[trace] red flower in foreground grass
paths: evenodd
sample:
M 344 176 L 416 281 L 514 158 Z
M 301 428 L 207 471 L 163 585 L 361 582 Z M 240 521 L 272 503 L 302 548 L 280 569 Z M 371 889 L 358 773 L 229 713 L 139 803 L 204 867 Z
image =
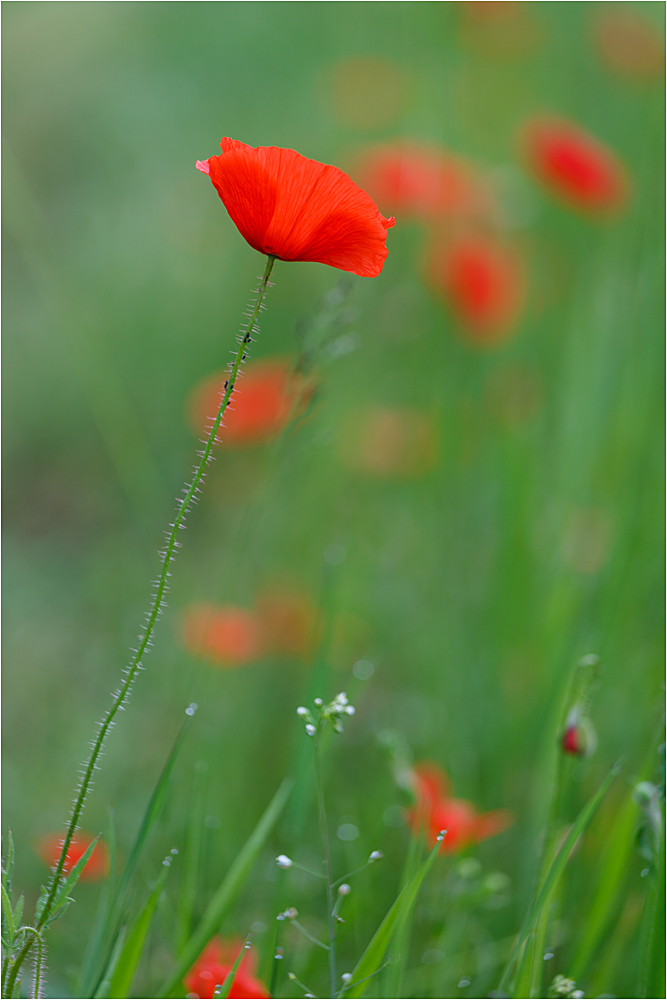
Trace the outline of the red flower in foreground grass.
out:
M 215 986 L 222 983 L 234 964 L 243 943 L 225 941 L 220 938 L 214 938 L 209 944 L 185 978 L 185 983 L 190 997 L 213 998 Z M 232 998 L 253 998 L 259 1000 L 270 997 L 269 993 L 261 982 L 254 977 L 256 957 L 250 949 L 243 958 L 235 975 L 228 996 Z
M 466 163 L 438 146 L 419 143 L 397 142 L 373 147 L 364 154 L 359 164 L 360 175 L 374 198 L 381 204 L 391 204 L 396 210 L 432 223 L 435 217 L 469 215 L 490 209 L 489 200 Z
M 277 436 L 286 425 L 309 389 L 308 383 L 291 372 L 288 363 L 281 359 L 271 359 L 250 363 L 238 380 L 216 442 L 228 446 L 243 446 L 266 442 Z M 219 406 L 227 372 L 220 372 L 206 378 L 195 387 L 188 401 L 189 422 L 199 435 L 207 433 Z
M 464 236 L 440 246 L 434 247 L 430 254 L 427 269 L 429 279 L 436 290 L 442 294 L 470 339 L 481 345 L 494 344 L 504 339 L 518 320 L 523 305 L 525 284 L 522 262 L 512 249 L 486 237 Z
M 595 213 L 609 212 L 619 208 L 626 201 L 628 186 L 624 169 L 614 152 L 575 124 L 557 118 L 542 118 L 529 123 L 523 134 L 523 147 L 528 164 L 539 180 L 557 196 L 575 208 Z
M 385 243 L 387 228 L 393 226 L 395 220 L 383 217 L 370 197 L 339 169 L 307 158 L 290 149 L 274 147 L 252 147 L 228 137 L 221 140 L 222 154 L 196 163 L 197 168 L 209 176 L 239 232 L 254 249 L 282 260 L 319 262 L 364 276 L 378 276 L 388 253 Z
M 109 861 L 107 848 L 105 843 L 98 841 L 80 876 L 82 880 L 94 881 L 105 878 L 107 874 Z M 68 851 L 63 872 L 68 873 L 81 858 L 94 838 L 93 835 L 80 831 L 72 840 Z M 40 841 L 37 848 L 37 853 L 47 865 L 52 866 L 57 863 L 63 841 L 63 835 L 49 834 Z
M 191 654 L 202 657 L 217 665 L 230 668 L 243 666 L 258 658 L 264 650 L 261 627 L 258 618 L 252 611 L 230 605 L 216 606 L 205 604 L 191 606 L 186 612 L 182 624 L 183 639 L 185 647 Z
M 506 809 L 479 814 L 471 803 L 451 797 L 449 793 L 450 783 L 445 773 L 435 764 L 425 762 L 415 766 L 413 773 L 416 804 L 408 811 L 408 821 L 415 834 L 425 829 L 429 844 L 434 844 L 440 830 L 448 830 L 440 851 L 447 853 L 454 853 L 499 833 L 506 829 L 513 821 L 511 814 Z

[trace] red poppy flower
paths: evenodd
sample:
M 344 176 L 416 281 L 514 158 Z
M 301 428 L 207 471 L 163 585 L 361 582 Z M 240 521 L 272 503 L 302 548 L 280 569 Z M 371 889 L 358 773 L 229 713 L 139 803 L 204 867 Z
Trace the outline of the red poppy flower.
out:
M 480 814 L 470 802 L 451 797 L 449 793 L 450 783 L 445 773 L 435 764 L 425 762 L 415 766 L 413 775 L 416 803 L 408 812 L 408 821 L 416 835 L 425 829 L 429 843 L 434 843 L 440 830 L 448 830 L 440 851 L 454 853 L 499 833 L 506 829 L 513 821 L 510 813 L 503 809 Z
M 183 641 L 187 651 L 196 656 L 201 656 L 213 663 L 225 667 L 237 667 L 242 666 L 258 658 L 263 652 L 262 630 L 258 618 L 252 611 L 230 605 L 216 606 L 203 604 L 190 607 L 185 613 L 182 624 Z
M 82 880 L 96 881 L 105 878 L 108 872 L 109 859 L 107 846 L 104 842 L 98 841 L 80 876 Z M 92 834 L 79 831 L 71 842 L 67 854 L 63 872 L 68 873 L 81 858 L 94 838 Z M 37 849 L 37 853 L 47 865 L 52 866 L 56 864 L 59 858 L 64 835 L 50 834 L 40 840 Z
M 628 186 L 624 169 L 614 152 L 575 124 L 555 118 L 541 118 L 529 123 L 523 134 L 523 146 L 528 165 L 538 179 L 558 197 L 575 208 L 595 213 L 605 213 L 619 208 L 627 198 Z
M 230 971 L 243 944 L 242 942 L 226 941 L 220 938 L 213 938 L 185 978 L 185 984 L 191 996 L 201 998 L 213 998 L 215 986 L 221 984 Z M 228 994 L 229 998 L 253 998 L 253 1000 L 262 1000 L 271 996 L 261 982 L 254 977 L 256 957 L 251 948 L 246 953 L 238 968 Z
M 438 146 L 417 143 L 403 142 L 381 145 L 369 149 L 359 161 L 359 171 L 365 185 L 377 202 L 393 206 L 396 210 L 431 223 L 435 217 L 446 215 L 468 215 L 490 210 L 488 195 L 477 182 L 470 167 L 463 161 Z
M 521 259 L 511 248 L 485 237 L 472 235 L 460 237 L 443 245 L 432 247 L 427 266 L 427 274 L 436 291 L 443 295 L 469 338 L 480 345 L 494 344 L 506 337 L 518 320 L 524 301 L 525 281 Z
M 241 234 L 254 249 L 282 260 L 319 262 L 364 276 L 378 276 L 388 253 L 385 244 L 387 228 L 393 226 L 395 220 L 382 217 L 371 197 L 339 169 L 302 156 L 293 150 L 275 147 L 254 147 L 224 137 L 221 141 L 222 154 L 196 164 L 198 169 L 209 175 L 232 220 Z
M 281 359 L 250 362 L 240 375 L 216 440 L 218 444 L 240 447 L 265 442 L 274 438 L 283 430 L 298 407 L 299 402 L 306 398 L 313 387 L 305 379 L 295 376 L 286 361 Z M 195 387 L 188 401 L 189 422 L 197 434 L 207 433 L 220 404 L 224 383 L 228 376 L 228 372 L 220 372 L 206 378 Z

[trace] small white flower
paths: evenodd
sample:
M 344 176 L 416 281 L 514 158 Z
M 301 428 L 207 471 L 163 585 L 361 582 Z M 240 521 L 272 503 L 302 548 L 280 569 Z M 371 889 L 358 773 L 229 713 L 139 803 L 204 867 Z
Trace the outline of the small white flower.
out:
M 383 858 L 384 856 L 382 851 L 374 850 L 369 857 L 369 863 L 374 862 Z
M 356 710 L 355 710 L 354 706 L 348 704 L 345 708 L 345 713 L 350 716 L 354 715 Z
M 347 696 L 345 692 L 340 692 L 334 700 L 338 705 L 344 706 L 348 704 L 348 700 Z
M 278 866 L 283 869 L 287 869 L 292 866 L 293 862 L 287 855 L 281 854 L 275 859 Z
M 305 728 L 306 729 L 306 733 L 310 736 L 314 736 L 316 732 L 316 728 L 315 726 L 311 724 L 307 724 Z
M 314 703 L 318 708 L 322 707 L 324 701 L 320 698 L 316 698 L 315 700 L 314 698 Z
M 344 973 L 346 974 L 342 974 L 341 978 L 344 983 L 348 983 L 352 978 L 352 973 Z
M 348 883 L 344 883 L 339 886 L 338 891 L 339 895 L 345 896 L 351 893 L 351 887 Z
M 298 716 L 303 717 L 307 716 L 309 714 L 307 708 L 303 706 L 301 706 L 297 708 L 296 713 Z

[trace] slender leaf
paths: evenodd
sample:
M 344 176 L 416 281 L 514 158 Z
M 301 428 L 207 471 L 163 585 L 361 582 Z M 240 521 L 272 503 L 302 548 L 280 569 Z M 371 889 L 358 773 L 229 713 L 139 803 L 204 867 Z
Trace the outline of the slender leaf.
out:
M 228 998 L 234 978 L 246 951 L 250 946 L 250 938 L 246 940 L 229 972 L 220 986 L 216 988 L 213 994 L 214 998 L 222 998 L 225 1000 Z
M 354 998 L 362 997 L 366 988 L 366 981 L 382 968 L 383 960 L 395 932 L 411 909 L 415 902 L 420 888 L 434 861 L 440 846 L 439 840 L 409 882 L 401 891 L 380 925 L 352 973 L 351 986 L 343 992 L 345 997 Z
M 122 926 L 118 934 L 111 956 L 107 965 L 103 972 L 100 982 L 94 996 L 94 1000 L 100 1000 L 108 997 L 112 979 L 117 964 L 122 953 L 127 930 L 126 926 Z
M 91 961 L 82 978 L 80 991 L 84 997 L 97 996 L 104 967 L 109 965 L 109 956 L 115 949 L 120 925 L 126 918 L 125 910 L 127 893 L 133 876 L 143 855 L 144 850 L 159 820 L 167 795 L 169 782 L 175 763 L 192 720 L 192 716 L 186 716 L 155 786 L 124 870 L 118 883 L 116 892 L 112 896 L 104 928 L 92 954 Z
M 13 917 L 15 928 L 18 928 L 21 924 L 23 914 L 24 904 L 24 897 L 25 896 L 21 895 L 14 908 Z
M 204 799 L 207 765 L 203 762 L 197 762 L 188 811 L 188 821 L 185 841 L 180 895 L 178 903 L 176 952 L 180 952 L 187 942 L 191 934 L 193 915 L 196 897 L 204 822 Z
M 285 805 L 293 785 L 292 778 L 286 778 L 281 785 L 259 821 L 255 829 L 232 864 L 209 904 L 197 928 L 178 957 L 175 967 L 156 996 L 160 998 L 168 997 L 197 959 L 209 941 L 216 933 L 239 892 L 264 843 Z
M 2 908 L 2 913 L 7 933 L 7 947 L 10 948 L 15 938 L 15 928 L 12 905 L 4 885 L 0 885 L 1 900 Z
M 157 904 L 162 893 L 166 879 L 169 873 L 169 867 L 165 866 L 153 890 L 146 901 L 127 937 L 112 976 L 108 996 L 112 998 L 123 998 L 128 995 L 137 967 L 143 951 L 145 941 Z
M 555 887 L 569 859 L 570 855 L 578 840 L 589 824 L 606 793 L 620 770 L 619 764 L 613 766 L 602 784 L 583 808 L 572 826 L 568 835 L 552 862 L 538 891 L 530 907 L 509 958 L 499 988 L 499 992 L 505 992 L 517 960 L 520 956 L 529 936 L 534 930 L 544 906 L 548 905 Z
M 12 833 L 10 829 L 7 832 L 7 851 L 6 860 L 2 866 L 2 882 L 9 896 L 11 896 L 12 879 L 13 875 L 15 856 L 15 851 Z
M 53 901 L 51 912 L 46 922 L 46 926 L 62 915 L 72 900 L 68 895 L 73 889 L 98 842 L 100 835 L 98 834 L 90 844 L 82 856 L 72 868 L 69 874 L 61 885 Z M 41 906 L 36 909 L 36 917 L 40 917 L 44 902 L 40 899 Z

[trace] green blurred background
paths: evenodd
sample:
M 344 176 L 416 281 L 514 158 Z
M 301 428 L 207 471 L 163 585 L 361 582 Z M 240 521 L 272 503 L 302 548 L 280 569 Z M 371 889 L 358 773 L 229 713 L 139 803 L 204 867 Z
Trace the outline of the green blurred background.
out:
M 517 206 L 510 225 L 528 269 L 528 301 L 514 335 L 494 349 L 480 350 L 459 335 L 448 312 L 423 280 L 424 227 L 398 217 L 381 277 L 354 281 L 348 323 L 356 349 L 317 369 L 321 390 L 314 411 L 278 446 L 219 451 L 200 506 L 192 512 L 153 653 L 109 745 L 83 825 L 96 832 L 115 809 L 121 854 L 126 849 L 189 700 L 201 705 L 179 765 L 156 856 L 183 839 L 193 764 L 208 761 L 206 860 L 201 878 L 202 906 L 304 742 L 293 712 L 310 688 L 308 663 L 283 655 L 230 671 L 196 663 L 180 642 L 180 615 L 193 600 L 250 606 L 266 580 L 289 579 L 336 623 L 323 696 L 347 689 L 358 708 L 328 760 L 331 819 L 358 825 L 360 838 L 337 846 L 340 866 L 380 847 L 388 861 L 366 878 L 346 944 L 352 959 L 396 891 L 408 837 L 389 807 L 402 801 L 376 734 L 394 729 L 419 759 L 435 759 L 450 773 L 456 792 L 482 809 L 511 808 L 516 824 L 477 850 L 485 871 L 502 870 L 511 880 L 504 908 L 481 910 L 467 941 L 503 941 L 517 929 L 534 873 L 541 775 L 563 677 L 579 655 L 598 652 L 604 669 L 592 713 L 600 740 L 596 756 L 577 765 L 573 809 L 597 786 L 613 760 L 625 753 L 630 778 L 641 771 L 660 719 L 662 624 L 663 98 L 659 79 L 628 79 L 603 61 L 594 34 L 605 3 L 518 3 L 514 28 L 489 32 L 464 3 L 69 3 L 4 3 L 4 457 L 5 533 L 4 806 L 18 846 L 18 881 L 31 897 L 46 874 L 33 846 L 65 820 L 75 773 L 145 612 L 163 532 L 198 443 L 183 414 L 193 385 L 223 366 L 262 258 L 243 242 L 195 161 L 216 154 L 222 134 L 256 145 L 281 145 L 349 170 L 370 143 L 403 137 L 442 143 L 503 183 Z M 544 111 L 571 118 L 613 148 L 629 171 L 633 195 L 622 217 L 597 223 L 555 203 L 522 169 L 516 134 L 527 116 Z M 417 476 L 376 476 L 345 462 L 345 430 L 366 405 L 420 408 L 437 428 L 437 462 Z M 278 264 L 254 359 L 295 352 L 294 326 L 342 276 L 321 264 Z M 254 918 L 270 925 L 277 908 L 295 902 L 303 912 L 322 913 L 320 897 L 298 881 L 283 900 L 268 851 L 227 930 L 242 934 Z M 52 933 L 50 996 L 66 996 L 99 889 L 83 884 L 76 905 Z M 622 778 L 593 825 L 559 932 L 566 955 L 593 864 L 628 782 Z M 382 59 L 397 89 L 392 99 L 345 81 L 349 60 Z M 619 996 L 635 996 L 634 926 L 630 920 L 617 969 L 596 987 Z M 429 985 L 416 978 L 413 996 L 486 996 L 457 986 L 466 957 Z M 313 816 L 298 836 L 287 820 L 272 851 L 317 856 Z M 661 34 L 662 4 L 634 3 L 623 8 Z M 627 896 L 641 909 L 640 857 L 627 868 Z M 169 961 L 165 914 L 150 959 L 159 970 Z M 531 406 L 512 405 L 516 371 L 535 388 Z M 351 666 L 362 657 L 376 666 L 372 679 L 354 680 Z M 344 562 L 329 567 L 322 554 L 333 542 L 345 548 Z M 252 540 L 239 552 L 249 507 Z M 415 968 L 427 943 L 416 931 Z M 494 966 L 477 990 L 494 987 Z

